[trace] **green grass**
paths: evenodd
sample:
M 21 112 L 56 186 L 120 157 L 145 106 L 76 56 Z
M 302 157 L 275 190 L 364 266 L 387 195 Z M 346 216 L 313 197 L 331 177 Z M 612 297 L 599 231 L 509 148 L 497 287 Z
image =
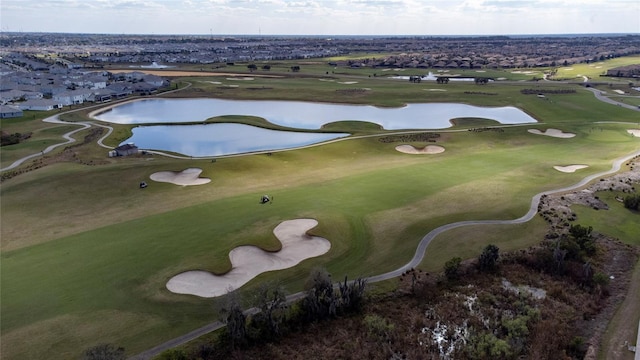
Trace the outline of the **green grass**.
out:
M 640 216 L 639 212 L 626 209 L 622 203 L 616 200 L 616 196 L 623 198 L 629 195 L 621 192 L 603 191 L 597 194 L 601 200 L 609 205 L 609 210 L 595 210 L 589 207 L 575 204 L 572 208 L 577 215 L 577 223 L 586 226 L 593 226 L 594 231 L 615 237 L 626 243 L 633 245 L 640 246 Z
M 375 137 L 344 141 L 296 151 L 210 160 L 179 160 L 150 156 L 114 159 L 98 167 L 62 162 L 3 181 L 0 191 L 2 197 L 1 322 L 3 358 L 77 357 L 83 348 L 105 341 L 124 346 L 131 355 L 216 319 L 212 300 L 168 293 L 164 285 L 170 277 L 185 270 L 200 269 L 221 273 L 229 270 L 228 251 L 241 244 L 254 244 L 273 251 L 279 246 L 271 232 L 280 221 L 309 216 L 320 222 L 311 232 L 329 239 L 333 246 L 327 255 L 307 260 L 291 269 L 263 274 L 242 289 L 247 292 L 263 281 L 281 281 L 291 293 L 300 290 L 312 267 L 323 266 L 337 277 L 374 275 L 401 266 L 411 258 L 420 239 L 434 227 L 457 221 L 473 219 L 513 219 L 524 215 L 534 193 L 573 184 L 586 175 L 611 168 L 611 160 L 637 149 L 639 141 L 626 133 L 627 124 L 602 124 L 597 121 L 636 121 L 637 112 L 597 102 L 591 93 L 578 88 L 576 94 L 550 95 L 547 101 L 519 92 L 524 88 L 545 87 L 576 88 L 559 84 L 457 84 L 412 83 L 366 77 L 337 78 L 333 83 L 312 78 L 280 78 L 235 82 L 240 87 L 226 90 L 201 78 L 184 79 L 194 84 L 186 95 L 250 99 L 272 99 L 364 103 L 395 107 L 410 102 L 461 102 L 485 106 L 517 106 L 543 122 L 533 126 L 504 128 L 504 132 L 467 132 L 464 128 L 496 125 L 485 119 L 457 119 L 455 132 L 441 131 L 436 143 L 447 148 L 443 154 L 416 156 L 401 154 L 393 149 L 398 143 L 382 143 Z M 462 228 L 442 234 L 431 244 L 421 268 L 436 272 L 451 256 L 475 257 L 486 243 L 496 243 L 503 251 L 521 248 L 539 241 L 547 226 L 539 219 L 517 226 L 482 226 Z M 151 173 L 166 170 L 182 170 L 189 167 L 203 168 L 202 176 L 213 180 L 207 186 L 183 187 L 148 180 Z M 344 121 L 326 125 L 326 129 L 371 134 L 380 131 L 375 124 Z M 557 128 L 578 134 L 574 139 L 559 139 L 527 133 L 530 128 Z M 106 151 L 94 144 L 83 146 L 81 153 L 92 159 L 105 159 Z M 266 127 L 274 126 L 259 118 L 223 117 L 208 121 L 238 121 Z M 585 162 L 589 168 L 573 174 L 560 173 L 551 167 Z M 259 206 L 258 197 L 266 192 L 276 197 L 273 205 Z M 340 90 L 356 87 L 372 89 L 355 95 Z M 117 127 L 116 139 L 124 138 L 131 127 Z M 496 96 L 468 95 L 469 91 L 496 92 Z M 41 122 L 24 121 L 24 126 L 41 127 Z M 138 189 L 139 181 L 148 181 L 148 189 Z M 39 339 L 23 346 L 23 338 Z M 633 231 L 629 224 L 612 226 Z M 341 80 L 359 82 L 351 85 L 339 84 Z M 606 221 L 595 218 L 593 223 L 599 226 Z M 56 137 L 63 129 L 51 130 Z M 270 91 L 250 89 L 263 86 Z M 436 87 L 447 91 L 427 91 Z
M 562 79 L 582 81 L 582 76 L 586 76 L 594 81 L 617 82 L 624 82 L 628 83 L 630 79 L 607 77 L 602 77 L 608 69 L 635 64 L 640 64 L 640 56 L 629 56 L 600 61 L 588 64 L 574 64 L 566 66 L 561 66 L 557 67 L 557 74 L 553 77 L 556 79 Z

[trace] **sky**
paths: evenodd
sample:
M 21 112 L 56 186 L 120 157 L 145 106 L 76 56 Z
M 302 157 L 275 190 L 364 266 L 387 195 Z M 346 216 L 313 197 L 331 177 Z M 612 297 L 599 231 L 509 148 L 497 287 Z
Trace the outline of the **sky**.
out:
M 0 0 L 0 29 L 4 32 L 42 32 L 136 34 L 271 35 L 501 35 L 611 33 L 640 33 L 640 0 Z

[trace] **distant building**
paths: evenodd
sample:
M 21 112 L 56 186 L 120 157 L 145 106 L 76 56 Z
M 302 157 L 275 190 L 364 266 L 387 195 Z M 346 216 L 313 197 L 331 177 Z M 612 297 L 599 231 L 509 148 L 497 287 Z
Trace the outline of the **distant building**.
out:
M 113 150 L 109 152 L 109 157 L 124 156 L 134 155 L 138 153 L 138 147 L 134 145 L 136 144 L 130 143 L 129 144 L 125 144 L 117 147 Z
M 12 118 L 19 117 L 23 116 L 23 111 L 15 107 L 10 106 L 0 105 L 0 118 Z
M 60 102 L 48 99 L 36 99 L 34 100 L 29 100 L 16 104 L 17 107 L 22 110 L 48 111 L 55 109 L 64 107 Z

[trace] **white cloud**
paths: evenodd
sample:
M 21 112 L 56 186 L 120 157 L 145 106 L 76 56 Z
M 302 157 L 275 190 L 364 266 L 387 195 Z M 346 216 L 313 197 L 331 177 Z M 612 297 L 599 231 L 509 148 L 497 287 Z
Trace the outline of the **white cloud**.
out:
M 263 34 L 396 34 L 419 35 L 467 34 L 591 33 L 606 32 L 640 33 L 640 8 L 637 0 L 535 0 L 529 1 L 507 0 L 236 0 L 93 0 L 89 1 L 71 0 L 0 0 L 0 22 L 4 31 L 147 33 L 167 33 L 186 34 L 193 33 L 250 34 L 262 29 Z

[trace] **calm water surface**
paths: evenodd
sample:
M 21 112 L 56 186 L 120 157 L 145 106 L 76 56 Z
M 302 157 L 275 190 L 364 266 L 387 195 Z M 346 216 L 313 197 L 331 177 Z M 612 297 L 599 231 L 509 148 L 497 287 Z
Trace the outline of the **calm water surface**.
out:
M 134 128 L 132 137 L 123 143 L 132 142 L 145 149 L 153 149 L 169 151 L 196 157 L 217 156 L 262 151 L 288 149 L 321 142 L 350 135 L 343 133 L 311 133 L 280 131 L 271 130 L 240 124 L 224 123 L 220 124 L 194 125 L 171 125 L 145 126 Z
M 471 117 L 492 119 L 504 124 L 533 123 L 537 121 L 516 107 L 479 107 L 465 104 L 445 103 L 412 104 L 399 108 L 382 108 L 366 105 L 350 105 L 284 101 L 244 101 L 213 99 L 150 99 L 119 105 L 95 117 L 96 119 L 112 123 L 129 124 L 194 122 L 203 121 L 211 117 L 226 115 L 244 115 L 261 117 L 274 124 L 301 129 L 319 129 L 322 125 L 332 122 L 346 120 L 366 121 L 378 124 L 387 130 L 410 129 L 434 129 L 451 127 L 450 118 Z
M 479 107 L 465 104 L 447 103 L 412 104 L 399 108 L 382 108 L 366 105 L 352 105 L 283 101 L 251 101 L 208 99 L 148 99 L 118 105 L 94 117 L 99 120 L 121 124 L 148 124 L 200 122 L 212 117 L 227 115 L 243 115 L 261 117 L 274 124 L 302 130 L 320 129 L 324 124 L 344 120 L 372 122 L 388 130 L 411 129 L 435 129 L 451 127 L 450 120 L 454 118 L 469 117 L 492 119 L 504 124 L 536 123 L 535 119 L 516 107 Z M 261 151 L 293 148 L 350 135 L 275 131 L 245 125 L 228 123 L 224 124 L 190 125 L 163 125 L 141 126 L 133 130 L 133 136 L 124 142 L 135 142 L 141 148 L 171 151 L 195 157 L 214 156 Z

